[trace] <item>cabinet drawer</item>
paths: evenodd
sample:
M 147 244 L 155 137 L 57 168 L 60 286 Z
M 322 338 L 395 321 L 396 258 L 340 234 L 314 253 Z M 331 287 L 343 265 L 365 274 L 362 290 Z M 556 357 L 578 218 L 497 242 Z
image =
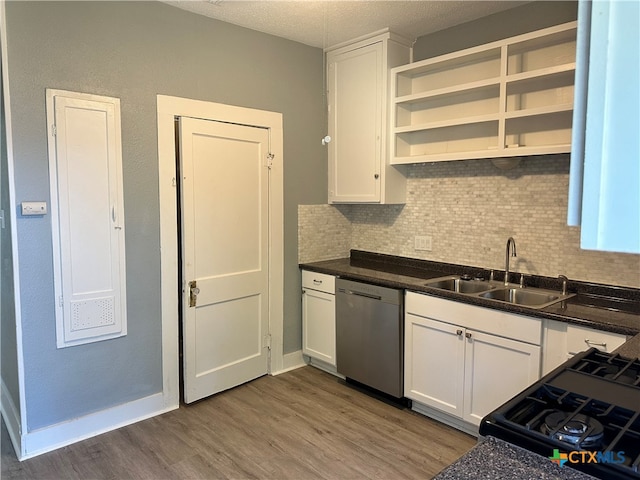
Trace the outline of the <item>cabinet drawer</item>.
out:
M 574 325 L 567 324 L 567 350 L 570 355 L 586 350 L 593 347 L 605 352 L 612 352 L 626 341 L 625 335 Z
M 335 294 L 335 276 L 310 271 L 302 270 L 302 287 L 316 290 L 331 294 Z

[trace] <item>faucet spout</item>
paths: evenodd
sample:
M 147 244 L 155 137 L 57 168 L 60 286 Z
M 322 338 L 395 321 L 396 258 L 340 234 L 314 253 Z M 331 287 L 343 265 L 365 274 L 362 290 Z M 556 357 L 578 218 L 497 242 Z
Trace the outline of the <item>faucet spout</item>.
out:
M 562 295 L 567 295 L 567 286 L 568 278 L 564 275 L 559 275 L 558 277 L 562 282 Z
M 510 257 L 517 257 L 516 249 L 516 245 L 515 241 L 513 237 L 509 237 L 507 241 L 506 247 L 506 251 L 505 270 L 504 285 L 507 286 L 509 282 L 509 269 Z

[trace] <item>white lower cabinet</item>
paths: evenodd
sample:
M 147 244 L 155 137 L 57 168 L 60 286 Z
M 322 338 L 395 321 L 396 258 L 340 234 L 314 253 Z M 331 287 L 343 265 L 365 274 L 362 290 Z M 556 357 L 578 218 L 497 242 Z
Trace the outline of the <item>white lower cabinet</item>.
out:
M 405 396 L 411 399 L 433 407 L 450 414 L 462 417 L 463 413 L 463 397 L 465 356 L 465 343 L 462 335 L 463 329 L 454 325 L 407 313 L 405 319 Z
M 478 426 L 483 417 L 539 379 L 540 375 L 540 363 L 541 349 L 539 345 L 533 345 L 481 332 L 467 330 L 465 357 L 464 400 L 463 420 L 464 419 Z
M 302 350 L 305 355 L 323 362 L 331 366 L 336 367 L 336 337 L 335 314 L 335 276 L 302 270 L 302 318 L 303 340 Z
M 405 396 L 416 402 L 477 426 L 483 417 L 528 386 L 540 377 L 541 341 L 541 320 L 428 296 L 407 291 L 405 306 Z
M 625 335 L 552 320 L 546 320 L 544 332 L 544 343 L 543 374 L 548 373 L 576 354 L 593 347 L 601 351 L 609 353 L 621 346 L 628 339 Z

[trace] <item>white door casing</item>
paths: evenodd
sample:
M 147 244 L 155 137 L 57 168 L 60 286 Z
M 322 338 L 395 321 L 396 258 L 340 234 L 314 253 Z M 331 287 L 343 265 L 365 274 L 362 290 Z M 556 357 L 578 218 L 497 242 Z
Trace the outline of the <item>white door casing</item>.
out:
M 179 367 L 178 336 L 179 309 L 178 302 L 178 252 L 177 229 L 178 221 L 176 195 L 176 146 L 174 125 L 176 117 L 193 117 L 267 128 L 270 133 L 270 150 L 273 155 L 270 174 L 269 227 L 269 326 L 271 337 L 271 352 L 268 368 L 270 374 L 276 374 L 286 370 L 284 363 L 283 340 L 284 230 L 283 213 L 283 139 L 282 114 L 266 111 L 170 96 L 158 95 L 157 100 L 160 213 L 162 347 L 163 373 L 163 389 L 166 405 L 175 407 L 179 402 Z
M 183 258 L 183 344 L 185 401 L 189 403 L 256 378 L 267 373 L 268 351 L 268 285 L 269 279 L 268 242 L 269 186 L 269 131 L 263 128 L 181 117 L 180 122 L 180 142 Z

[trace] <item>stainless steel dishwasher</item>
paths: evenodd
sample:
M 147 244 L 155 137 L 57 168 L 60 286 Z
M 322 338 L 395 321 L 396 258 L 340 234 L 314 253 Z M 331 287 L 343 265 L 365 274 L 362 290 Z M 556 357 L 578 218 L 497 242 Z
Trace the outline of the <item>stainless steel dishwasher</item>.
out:
M 404 345 L 403 298 L 402 291 L 338 278 L 335 283 L 336 289 L 336 349 L 337 371 L 348 378 L 397 398 L 403 398 L 403 367 Z

